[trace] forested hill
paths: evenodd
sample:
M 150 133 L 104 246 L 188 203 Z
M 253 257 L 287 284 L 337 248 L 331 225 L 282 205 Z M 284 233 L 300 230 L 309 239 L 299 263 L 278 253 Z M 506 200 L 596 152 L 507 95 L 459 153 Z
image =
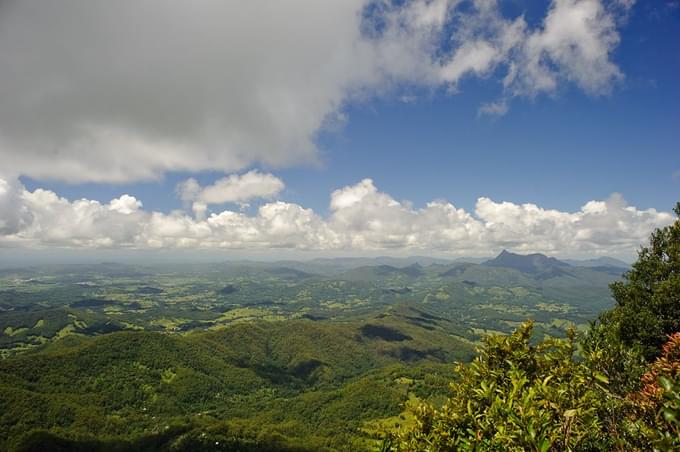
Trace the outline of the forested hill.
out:
M 352 448 L 365 449 L 374 444 L 371 438 L 379 433 L 371 423 L 400 414 L 404 401 L 445 393 L 450 361 L 470 359 L 473 349 L 468 342 L 444 332 L 436 320 L 428 319 L 429 330 L 396 314 L 362 322 L 329 322 L 305 320 L 269 323 L 243 323 L 219 331 L 199 332 L 182 336 L 139 331 L 114 333 L 92 338 L 68 336 L 40 350 L 0 361 L 0 449 L 34 447 L 48 448 L 60 444 L 84 449 L 141 448 L 169 447 L 178 450 L 195 447 L 200 449 L 221 441 L 239 450 L 251 447 L 322 449 Z M 37 429 L 51 434 L 30 434 Z

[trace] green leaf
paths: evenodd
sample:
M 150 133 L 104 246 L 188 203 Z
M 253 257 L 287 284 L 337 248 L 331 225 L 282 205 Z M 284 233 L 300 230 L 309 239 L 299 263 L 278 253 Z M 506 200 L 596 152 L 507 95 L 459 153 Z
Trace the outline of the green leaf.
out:
M 668 408 L 663 408 L 662 410 L 663 416 L 666 421 L 670 423 L 674 423 L 677 422 L 677 418 L 676 413 L 672 410 Z
M 604 374 L 597 372 L 594 373 L 594 378 L 599 381 L 605 384 L 609 384 L 609 380 Z
M 658 380 L 660 385 L 661 385 L 665 392 L 669 392 L 672 390 L 673 386 L 672 382 L 666 377 L 664 376 L 660 376 Z

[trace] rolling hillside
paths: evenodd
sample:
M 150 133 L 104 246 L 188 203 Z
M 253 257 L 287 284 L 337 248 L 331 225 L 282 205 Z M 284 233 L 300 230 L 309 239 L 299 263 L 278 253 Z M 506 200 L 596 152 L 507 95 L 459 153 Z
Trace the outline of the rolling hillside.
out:
M 241 424 L 242 433 L 234 434 L 233 441 L 254 441 L 274 435 L 277 444 L 288 447 L 301 444 L 335 448 L 369 444 L 371 438 L 357 431 L 364 423 L 399 414 L 402 404 L 414 390 L 423 398 L 445 392 L 445 387 L 426 387 L 425 372 L 447 372 L 445 363 L 469 359 L 473 347 L 464 340 L 446 333 L 439 320 L 421 312 L 403 310 L 386 316 L 362 322 L 335 323 L 304 320 L 285 322 L 241 324 L 221 330 L 180 336 L 146 332 L 119 332 L 91 338 L 69 336 L 37 351 L 0 361 L 0 449 L 19 447 L 28 432 L 38 428 L 69 440 L 86 441 L 96 437 L 119 441 L 135 441 L 151 432 L 163 431 L 165 424 L 180 423 L 183 427 L 182 436 L 206 423 L 222 432 Z M 53 436 L 43 436 L 44 441 L 57 441 Z M 401 378 L 412 383 L 395 384 Z

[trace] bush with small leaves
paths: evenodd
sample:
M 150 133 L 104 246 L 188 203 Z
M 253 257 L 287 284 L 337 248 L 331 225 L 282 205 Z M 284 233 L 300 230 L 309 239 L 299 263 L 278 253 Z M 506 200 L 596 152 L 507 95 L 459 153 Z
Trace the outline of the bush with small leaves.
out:
M 535 345 L 531 341 L 533 323 L 527 322 L 510 336 L 489 336 L 478 356 L 471 364 L 456 367 L 458 377 L 451 385 L 451 397 L 440 410 L 425 404 L 418 408 L 416 428 L 393 435 L 386 442 L 385 449 L 397 451 L 490 450 L 531 451 L 544 452 L 561 450 L 623 450 L 627 444 L 640 443 L 643 439 L 635 437 L 636 426 L 624 416 L 631 402 L 609 392 L 607 376 L 587 366 L 588 360 L 575 359 L 576 349 L 575 332 L 571 330 L 566 339 L 549 338 Z

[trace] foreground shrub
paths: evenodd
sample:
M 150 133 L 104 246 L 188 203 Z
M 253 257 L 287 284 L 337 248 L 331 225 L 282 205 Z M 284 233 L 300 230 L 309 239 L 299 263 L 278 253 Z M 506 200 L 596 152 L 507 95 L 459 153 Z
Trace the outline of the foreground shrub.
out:
M 527 322 L 510 336 L 492 336 L 487 338 L 479 356 L 470 364 L 456 367 L 458 378 L 451 386 L 452 396 L 439 411 L 428 405 L 421 405 L 417 411 L 417 426 L 413 429 L 396 435 L 387 440 L 385 448 L 389 450 L 529 450 L 545 452 L 553 450 L 617 450 L 633 443 L 643 444 L 637 424 L 624 416 L 634 402 L 612 394 L 608 389 L 609 380 L 606 375 L 587 366 L 588 360 L 575 360 L 576 346 L 573 329 L 566 340 L 551 338 L 535 345 L 531 344 L 532 322 Z
M 642 380 L 643 385 L 641 389 L 628 397 L 635 402 L 636 415 L 644 424 L 644 434 L 656 450 L 670 451 L 675 450 L 680 450 L 680 333 L 674 333 L 662 348 L 662 355 L 651 364 L 648 372 L 643 375 Z

